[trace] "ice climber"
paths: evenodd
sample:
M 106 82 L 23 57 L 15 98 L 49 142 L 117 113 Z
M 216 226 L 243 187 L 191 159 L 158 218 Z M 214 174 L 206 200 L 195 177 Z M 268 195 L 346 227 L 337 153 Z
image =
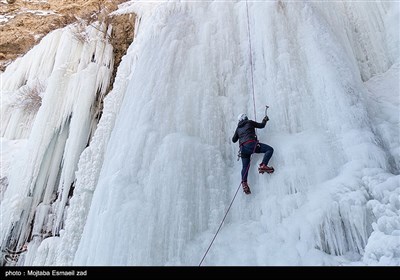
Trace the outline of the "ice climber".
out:
M 242 171 L 241 171 L 243 191 L 247 194 L 251 193 L 249 186 L 247 182 L 247 177 L 250 166 L 250 158 L 253 153 L 264 153 L 263 159 L 258 169 L 260 174 L 262 174 L 265 172 L 270 173 L 274 173 L 274 168 L 267 165 L 274 151 L 272 147 L 268 145 L 259 142 L 256 135 L 255 128 L 264 128 L 266 124 L 269 119 L 267 115 L 264 117 L 261 123 L 256 122 L 252 120 L 249 120 L 246 114 L 240 114 L 238 117 L 238 125 L 234 134 L 232 140 L 235 144 L 239 139 L 240 156 L 242 159 Z

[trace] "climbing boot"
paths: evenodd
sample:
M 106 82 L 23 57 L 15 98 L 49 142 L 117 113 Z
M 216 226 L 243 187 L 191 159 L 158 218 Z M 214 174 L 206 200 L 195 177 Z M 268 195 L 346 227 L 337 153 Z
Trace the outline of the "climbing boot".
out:
M 261 163 L 258 169 L 259 173 L 262 174 L 265 172 L 269 173 L 270 174 L 274 172 L 274 168 L 272 167 L 270 167 L 266 165 L 263 163 Z
M 246 184 L 248 183 L 243 181 L 242 184 L 243 190 L 245 194 L 251 194 L 251 192 L 248 184 Z

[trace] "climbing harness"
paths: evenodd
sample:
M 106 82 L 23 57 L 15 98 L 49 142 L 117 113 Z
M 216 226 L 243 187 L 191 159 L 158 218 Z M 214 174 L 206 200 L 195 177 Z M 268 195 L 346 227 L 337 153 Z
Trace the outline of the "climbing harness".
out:
M 254 139 L 250 139 L 252 140 L 248 140 L 243 143 L 239 146 L 238 155 L 238 159 L 237 159 L 238 161 L 241 156 L 242 158 L 241 151 L 242 146 L 243 146 L 247 144 L 253 142 L 257 142 L 258 144 L 258 140 Z M 254 151 L 253 152 L 254 154 Z

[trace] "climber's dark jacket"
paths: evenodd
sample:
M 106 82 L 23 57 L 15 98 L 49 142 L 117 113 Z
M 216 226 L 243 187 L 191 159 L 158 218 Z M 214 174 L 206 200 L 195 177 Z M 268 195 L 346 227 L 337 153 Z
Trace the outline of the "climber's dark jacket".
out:
M 264 128 L 266 124 L 267 120 L 264 118 L 262 122 L 260 123 L 253 121 L 248 119 L 240 121 L 232 139 L 232 140 L 235 144 L 239 139 L 239 145 L 242 146 L 244 142 L 245 143 L 249 141 L 253 140 L 257 141 L 257 137 L 255 132 L 255 128 Z

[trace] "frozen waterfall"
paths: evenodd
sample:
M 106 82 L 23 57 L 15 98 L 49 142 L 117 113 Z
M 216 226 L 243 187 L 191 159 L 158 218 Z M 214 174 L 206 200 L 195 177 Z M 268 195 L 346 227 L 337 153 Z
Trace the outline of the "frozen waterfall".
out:
M 21 153 L 9 175 L 9 183 L 1 203 L 1 244 L 29 245 L 22 265 L 198 265 L 223 217 L 240 182 L 241 163 L 236 161 L 238 145 L 230 142 L 236 127 L 236 116 L 243 112 L 260 122 L 268 103 L 270 120 L 265 128 L 257 131 L 259 140 L 272 146 L 275 151 L 271 161 L 276 173 L 259 175 L 256 168 L 262 155 L 253 155 L 248 179 L 253 194 L 247 196 L 240 191 L 226 221 L 205 260 L 203 265 L 400 265 L 400 253 L 399 28 L 400 3 L 396 2 L 248 1 L 248 19 L 245 1 L 169 2 L 131 1 L 119 6 L 117 13 L 137 13 L 136 36 L 119 66 L 113 89 L 105 98 L 102 116 L 97 126 L 93 120 L 96 95 L 107 87 L 112 63 L 110 46 L 95 40 L 83 45 L 76 43 L 64 29 L 52 33 L 28 54 L 8 67 L 2 75 L 2 95 L 7 96 L 2 107 L 2 135 L 7 143 L 23 138 Z M 43 101 L 37 113 L 26 113 L 9 106 L 16 91 L 38 80 L 44 81 Z M 251 70 L 253 66 L 255 94 L 251 94 Z M 30 234 L 26 229 L 33 220 L 35 224 Z M 74 187 L 71 199 L 69 193 L 72 182 Z M 22 129 L 20 123 L 29 124 Z M 250 56 L 249 35 L 252 47 Z

